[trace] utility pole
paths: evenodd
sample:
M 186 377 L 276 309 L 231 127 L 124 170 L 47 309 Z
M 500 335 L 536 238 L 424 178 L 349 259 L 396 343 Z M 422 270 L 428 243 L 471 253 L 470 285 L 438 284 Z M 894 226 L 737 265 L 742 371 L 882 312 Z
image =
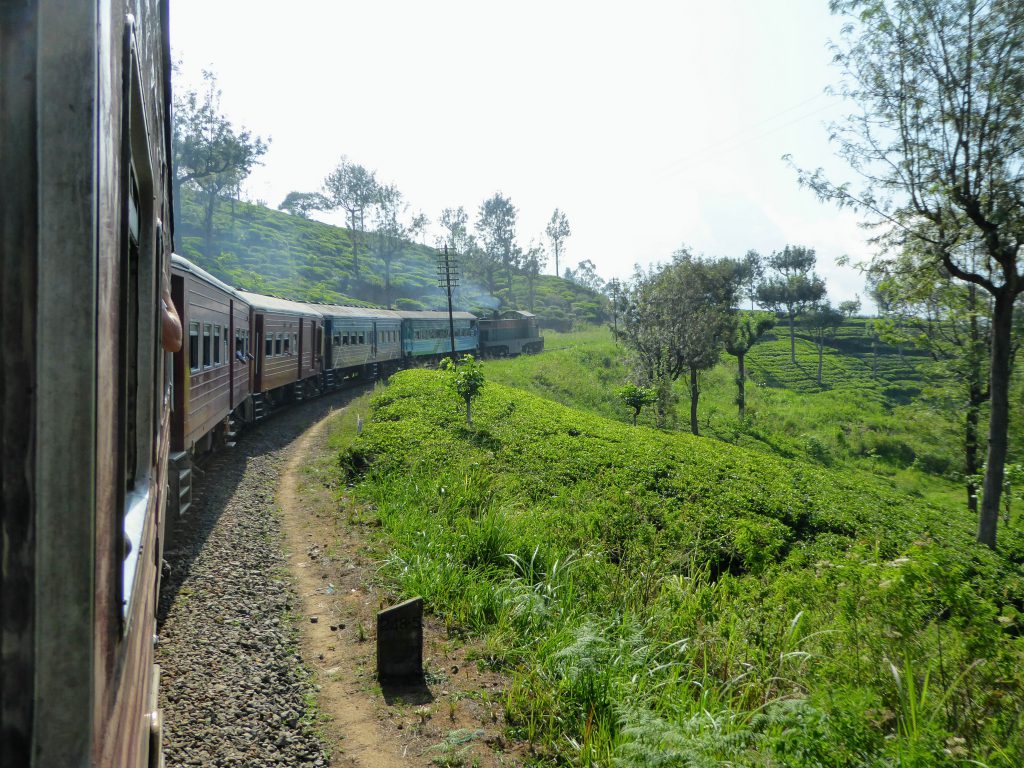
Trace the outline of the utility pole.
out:
M 458 287 L 458 269 L 455 254 L 449 255 L 448 247 L 446 243 L 443 252 L 438 252 L 438 286 L 446 291 L 448 304 L 449 326 L 450 333 L 451 353 L 453 364 L 457 364 L 453 314 L 452 289 Z

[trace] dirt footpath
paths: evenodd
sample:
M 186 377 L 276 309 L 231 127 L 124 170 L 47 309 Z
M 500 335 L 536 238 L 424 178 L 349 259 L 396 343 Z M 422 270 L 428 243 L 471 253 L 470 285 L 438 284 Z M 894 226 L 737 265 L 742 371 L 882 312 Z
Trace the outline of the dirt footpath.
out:
M 320 734 L 331 751 L 331 766 L 509 766 L 522 764 L 522 747 L 505 742 L 502 701 L 505 681 L 497 674 L 465 660 L 473 645 L 451 635 L 442 623 L 428 615 L 424 627 L 424 682 L 413 687 L 382 690 L 376 679 L 375 613 L 397 601 L 382 585 L 376 573 L 387 552 L 381 552 L 372 511 L 362 508 L 330 486 L 334 464 L 326 438 L 343 413 L 337 410 L 308 429 L 292 446 L 276 492 L 287 552 L 300 602 L 301 653 L 306 664 L 315 672 L 319 690 Z

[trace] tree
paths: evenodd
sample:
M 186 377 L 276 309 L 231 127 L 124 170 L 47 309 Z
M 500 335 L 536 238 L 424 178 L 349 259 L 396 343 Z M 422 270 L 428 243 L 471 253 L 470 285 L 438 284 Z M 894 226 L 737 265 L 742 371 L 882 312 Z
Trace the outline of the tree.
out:
M 408 227 L 408 232 L 410 241 L 425 235 L 427 228 L 431 222 L 429 218 L 422 210 L 412 217 Z M 422 244 L 426 245 L 425 237 Z
M 648 387 L 643 387 L 633 384 L 628 384 L 618 390 L 617 394 L 624 404 L 633 410 L 632 419 L 632 423 L 635 428 L 637 421 L 643 407 L 656 403 L 658 399 L 658 393 L 656 389 Z
M 888 263 L 878 264 L 869 274 L 869 284 L 890 315 L 899 306 L 914 325 L 910 340 L 928 352 L 933 362 L 929 377 L 932 383 L 928 400 L 963 419 L 964 476 L 966 480 L 967 508 L 974 513 L 978 512 L 978 487 L 976 477 L 981 469 L 980 422 L 982 409 L 989 398 L 988 370 L 985 363 L 989 356 L 989 309 L 978 286 L 972 283 L 954 282 L 934 269 L 927 256 L 918 251 L 919 241 L 909 241 L 898 258 Z M 957 258 L 967 263 L 983 257 L 982 249 L 974 246 L 972 254 L 963 254 Z M 880 330 L 888 338 L 897 335 L 895 323 L 889 322 Z M 929 366 L 921 366 L 927 375 Z
M 338 164 L 325 178 L 323 186 L 323 194 L 329 205 L 328 210 L 342 209 L 346 212 L 348 219 L 348 226 L 352 248 L 354 274 L 358 275 L 359 265 L 359 253 L 365 237 L 365 214 L 378 198 L 379 190 L 374 172 L 367 170 L 364 166 L 349 162 L 347 157 L 343 155 Z
M 774 315 L 764 312 L 741 313 L 738 318 L 733 333 L 725 338 L 725 348 L 728 353 L 736 357 L 738 362 L 738 371 L 736 381 L 738 389 L 736 402 L 738 407 L 740 420 L 745 419 L 746 413 L 745 386 L 746 373 L 745 364 L 745 357 L 752 347 L 770 330 L 776 326 L 776 319 Z
M 612 324 L 613 335 L 617 343 L 618 340 L 618 319 L 625 290 L 622 281 L 617 278 L 614 278 L 605 283 L 604 290 L 605 294 L 611 302 Z
M 504 268 L 509 301 L 514 303 L 512 280 L 512 270 L 515 260 L 515 251 L 514 247 L 517 210 L 510 199 L 498 192 L 492 197 L 482 203 L 479 209 L 476 227 L 484 246 L 489 262 L 486 272 L 488 279 L 488 290 L 493 294 L 497 293 L 494 281 L 494 269 L 500 263 Z
M 739 264 L 738 280 L 741 287 L 741 294 L 750 300 L 752 312 L 757 298 L 758 285 L 763 281 L 765 270 L 764 260 L 760 253 L 755 250 L 748 250 Z
M 835 332 L 843 323 L 845 319 L 844 313 L 832 307 L 827 300 L 814 306 L 807 315 L 807 324 L 810 329 L 818 354 L 817 379 L 817 386 L 822 387 L 823 357 L 825 342 L 829 337 L 834 336 Z
M 623 315 L 622 337 L 634 354 L 639 379 L 666 392 L 668 384 L 685 372 L 690 373 L 690 424 L 693 435 L 698 433 L 699 372 L 713 367 L 718 360 L 724 341 L 733 331 L 735 319 L 734 305 L 739 287 L 737 262 L 727 259 L 708 260 L 695 258 L 687 254 L 676 256 L 673 263 L 647 273 L 638 271 L 631 286 L 627 310 Z M 667 403 L 663 396 L 659 401 L 659 422 L 663 422 Z
M 851 17 L 833 57 L 844 73 L 843 94 L 861 109 L 831 128 L 839 153 L 864 182 L 862 189 L 830 182 L 821 171 L 799 175 L 821 197 L 866 212 L 876 228 L 881 260 L 909 238 L 921 242 L 933 267 L 951 278 L 976 285 L 991 296 L 989 378 L 991 389 L 987 460 L 977 539 L 994 549 L 1007 452 L 1014 306 L 1024 287 L 1019 255 L 1024 239 L 1024 158 L 1021 151 L 1024 135 L 1020 95 L 1024 87 L 1024 3 L 979 0 L 831 0 L 832 12 Z M 982 243 L 985 259 L 976 267 L 961 260 L 962 244 L 976 241 Z
M 329 208 L 330 204 L 326 197 L 320 193 L 308 193 L 291 191 L 277 209 L 302 218 L 309 218 L 310 212 Z
M 847 300 L 839 303 L 838 310 L 847 318 L 852 318 L 858 314 L 862 307 L 861 301 L 858 294 L 853 300 Z
M 174 171 L 173 195 L 177 221 L 182 221 L 181 205 L 182 191 L 185 186 L 200 190 L 203 196 L 205 248 L 207 255 L 212 255 L 213 220 L 219 198 L 222 193 L 238 187 L 268 150 L 269 142 L 243 128 L 237 131 L 221 110 L 221 91 L 218 87 L 216 77 L 211 71 L 203 70 L 204 87 L 201 93 L 192 88 L 185 91 L 183 96 L 175 100 L 172 147 Z
M 471 403 L 478 395 L 485 383 L 485 378 L 479 363 L 472 355 L 468 354 L 463 357 L 457 366 L 451 357 L 445 357 L 440 364 L 441 370 L 449 376 L 449 384 L 455 392 L 465 402 L 467 424 L 472 427 Z
M 545 231 L 551 242 L 555 260 L 555 275 L 559 275 L 560 259 L 565 240 L 571 235 L 571 229 L 566 215 L 557 208 L 554 211 Z
M 385 277 L 384 288 L 386 306 L 391 309 L 391 286 L 390 281 L 392 260 L 403 252 L 406 242 L 409 238 L 409 227 L 405 225 L 402 218 L 408 206 L 404 201 L 401 193 L 395 185 L 377 186 L 375 199 L 372 206 L 373 229 L 370 235 L 370 243 L 377 256 L 383 261 L 385 268 Z
M 530 246 L 521 259 L 528 287 L 528 296 L 529 308 L 531 312 L 535 312 L 535 285 L 540 273 L 547 264 L 547 254 L 542 244 L 535 244 L 532 240 Z
M 575 270 L 567 271 L 568 278 L 577 284 L 596 292 L 600 292 L 604 285 L 604 280 L 598 275 L 595 264 L 587 258 L 586 260 L 579 262 Z
M 813 271 L 816 261 L 815 250 L 801 246 L 787 246 L 780 252 L 774 252 L 768 259 L 768 266 L 775 274 L 757 287 L 757 298 L 759 303 L 777 313 L 785 313 L 788 318 L 791 344 L 791 361 L 795 364 L 795 319 L 824 297 L 826 289 L 824 283 Z

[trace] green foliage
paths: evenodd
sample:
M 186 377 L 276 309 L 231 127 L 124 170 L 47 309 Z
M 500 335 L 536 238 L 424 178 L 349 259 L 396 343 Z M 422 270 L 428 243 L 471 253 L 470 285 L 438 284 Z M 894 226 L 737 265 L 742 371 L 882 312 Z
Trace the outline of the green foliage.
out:
M 537 745 L 541 762 L 609 765 L 955 765 L 971 759 L 990 766 L 1015 766 L 1024 752 L 1024 650 L 1019 626 L 1024 605 L 1024 565 L 973 543 L 974 519 L 965 512 L 938 508 L 895 490 L 883 477 L 845 467 L 826 468 L 710 440 L 623 425 L 491 382 L 478 397 L 475 429 L 460 424 L 445 381 L 429 371 L 405 371 L 374 399 L 366 429 L 343 454 L 348 467 L 357 453 L 364 469 L 354 493 L 374 506 L 391 554 L 383 573 L 460 631 L 484 634 L 488 653 L 480 662 L 505 667 L 512 678 L 504 700 L 511 734 Z M 1012 528 L 1003 538 L 1024 541 Z M 591 363 L 605 370 L 599 351 Z
M 658 399 L 658 393 L 655 388 L 645 387 L 641 387 L 634 384 L 628 384 L 615 392 L 625 405 L 633 410 L 633 425 L 635 426 L 638 418 L 643 407 L 656 403 Z
M 447 375 L 451 387 L 459 397 L 463 399 L 466 405 L 467 424 L 472 424 L 471 411 L 471 403 L 479 394 L 485 383 L 485 377 L 480 365 L 472 354 L 467 354 L 456 364 L 451 357 L 445 357 L 440 363 L 440 370 Z

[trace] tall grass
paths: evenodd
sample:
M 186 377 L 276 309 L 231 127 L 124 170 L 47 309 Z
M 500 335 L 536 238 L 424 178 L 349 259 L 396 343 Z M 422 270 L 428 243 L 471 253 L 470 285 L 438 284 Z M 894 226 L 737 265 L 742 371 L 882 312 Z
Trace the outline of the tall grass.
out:
M 1024 644 L 1020 631 L 1024 600 L 1024 571 L 1018 562 L 972 545 L 973 521 L 902 495 L 869 473 L 774 458 L 713 441 L 621 425 L 489 382 L 471 430 L 460 421 L 457 404 L 430 370 L 401 373 L 375 400 L 366 432 L 342 453 L 342 469 L 374 509 L 391 552 L 383 570 L 405 594 L 417 594 L 456 631 L 483 637 L 479 663 L 505 668 L 513 680 L 503 699 L 511 736 L 534 743 L 543 763 L 586 765 L 961 765 L 1019 766 L 1024 753 Z

